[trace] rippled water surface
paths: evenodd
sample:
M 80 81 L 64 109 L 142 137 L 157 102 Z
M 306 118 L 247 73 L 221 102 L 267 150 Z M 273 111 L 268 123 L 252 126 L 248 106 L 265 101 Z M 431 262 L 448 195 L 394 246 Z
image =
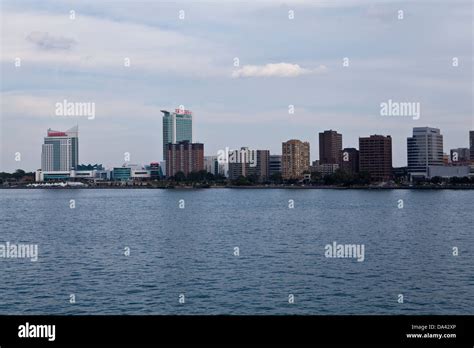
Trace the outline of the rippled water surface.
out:
M 291 190 L 225 189 L 189 190 L 101 189 L 103 190 L 0 190 L 0 243 L 34 243 L 39 245 L 39 261 L 0 258 L 0 314 L 474 314 L 474 191 L 429 190 L 425 191 L 391 190 L 376 191 L 358 190 Z M 334 243 L 364 244 L 365 261 L 350 259 L 325 257 L 325 245 Z M 295 304 L 288 304 L 289 293 L 295 295 Z M 70 294 L 76 295 L 76 304 L 69 303 Z M 178 302 L 180 293 L 185 295 L 185 304 Z M 404 295 L 404 303 L 397 303 L 399 293 Z M 459 256 L 453 256 L 453 247 L 459 247 Z M 289 200 L 294 200 L 294 209 L 288 209 Z M 400 198 L 404 204 L 404 209 L 397 209 Z M 130 256 L 123 255 L 126 247 L 130 247 Z M 70 200 L 75 200 L 76 208 L 70 209 Z M 234 256 L 235 247 L 239 248 L 240 256 Z M 178 208 L 181 198 L 185 209 Z

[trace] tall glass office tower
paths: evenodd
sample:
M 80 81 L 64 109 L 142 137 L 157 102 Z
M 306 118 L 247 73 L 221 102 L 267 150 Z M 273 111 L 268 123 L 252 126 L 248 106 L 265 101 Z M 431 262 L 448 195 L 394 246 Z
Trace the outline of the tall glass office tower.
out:
M 412 176 L 420 176 L 424 177 L 427 176 L 429 166 L 443 166 L 443 137 L 440 133 L 440 130 L 436 128 L 424 127 L 415 127 L 413 130 L 413 136 L 408 138 L 407 139 L 407 149 L 408 171 Z
M 43 171 L 68 171 L 77 169 L 79 157 L 78 144 L 78 125 L 64 132 L 48 129 L 47 133 L 47 137 L 44 138 L 44 143 L 42 147 L 41 167 Z
M 175 112 L 171 112 L 164 110 L 160 110 L 163 114 L 163 161 L 164 159 L 166 162 L 167 146 L 170 143 L 175 144 L 184 141 L 188 141 L 192 144 L 192 114 L 190 111 L 181 109 L 176 109 Z

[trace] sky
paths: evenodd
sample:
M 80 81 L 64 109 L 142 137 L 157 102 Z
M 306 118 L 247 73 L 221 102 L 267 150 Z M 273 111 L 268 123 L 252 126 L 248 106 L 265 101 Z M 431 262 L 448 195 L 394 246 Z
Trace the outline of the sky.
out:
M 162 109 L 172 110 L 181 105 L 193 112 L 194 141 L 204 143 L 205 155 L 216 155 L 220 149 L 247 146 L 256 149 L 268 149 L 273 154 L 281 154 L 281 143 L 292 138 L 310 142 L 312 160 L 319 159 L 318 133 L 331 128 L 343 134 L 343 147 L 358 147 L 358 137 L 374 134 L 391 135 L 393 140 L 393 166 L 406 166 L 406 138 L 411 135 L 413 127 L 439 127 L 444 137 L 444 150 L 469 146 L 469 130 L 474 129 L 472 68 L 473 22 L 472 2 L 468 0 L 430 1 L 426 0 L 396 1 L 337 0 L 261 1 L 127 1 L 123 0 L 43 1 L 1 0 L 0 171 L 35 170 L 41 167 L 41 147 L 48 128 L 63 131 L 79 124 L 80 163 L 101 163 L 108 167 L 121 165 L 127 151 L 133 163 L 145 164 L 162 160 Z M 387 101 L 420 103 L 420 118 L 381 115 L 381 104 Z M 56 103 L 65 101 L 95 103 L 95 117 L 55 115 Z

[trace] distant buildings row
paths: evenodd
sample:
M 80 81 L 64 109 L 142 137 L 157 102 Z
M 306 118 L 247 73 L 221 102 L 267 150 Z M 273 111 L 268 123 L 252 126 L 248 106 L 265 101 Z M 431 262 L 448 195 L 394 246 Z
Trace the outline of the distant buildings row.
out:
M 163 110 L 163 162 L 159 163 L 155 162 L 145 166 L 127 164 L 107 170 L 98 165 L 79 166 L 79 153 L 78 126 L 74 127 L 64 132 L 48 129 L 42 148 L 41 167 L 36 174 L 36 181 L 55 180 L 64 180 L 70 178 L 83 178 L 103 180 L 126 180 L 159 179 L 165 176 L 172 177 L 181 171 L 184 175 L 204 170 L 215 175 L 222 175 L 234 180 L 242 176 L 252 177 L 259 182 L 264 182 L 274 175 L 279 174 L 284 179 L 301 180 L 311 173 L 316 172 L 323 176 L 331 174 L 341 169 L 349 173 L 368 173 L 373 181 L 390 181 L 395 174 L 405 174 L 411 178 L 422 178 L 464 176 L 472 175 L 474 164 L 474 131 L 469 131 L 470 148 L 451 149 L 449 156 L 443 152 L 443 138 L 439 129 L 426 127 L 413 127 L 413 135 L 407 139 L 407 167 L 393 169 L 392 164 L 392 138 L 388 135 L 374 135 L 359 138 L 359 148 L 343 148 L 342 135 L 332 129 L 319 133 L 319 159 L 310 164 L 310 143 L 295 139 L 282 142 L 282 155 L 271 155 L 269 150 L 256 150 L 243 147 L 239 150 L 230 150 L 216 156 L 204 156 L 204 143 L 193 143 L 192 112 L 179 108 L 172 112 Z
M 319 172 L 322 176 L 331 174 L 340 168 L 349 173 L 368 173 L 372 181 L 390 181 L 394 175 L 394 169 L 392 165 L 392 136 L 374 135 L 359 138 L 359 150 L 352 148 L 342 148 L 342 135 L 332 130 L 327 130 L 319 134 L 319 161 L 314 161 L 310 167 L 310 148 L 309 143 L 298 140 L 290 140 L 282 144 L 282 175 L 284 179 L 303 179 L 304 173 L 313 172 Z M 406 175 L 412 179 L 440 177 L 463 177 L 473 175 L 474 157 L 474 131 L 469 131 L 470 148 L 462 148 L 452 149 L 449 156 L 444 154 L 443 147 L 443 137 L 438 128 L 422 127 L 414 127 L 412 136 L 407 139 L 407 167 L 398 169 L 406 170 Z
M 342 148 L 342 135 L 332 130 L 327 130 L 319 134 L 319 154 L 320 160 L 314 161 L 310 166 L 310 147 L 309 142 L 303 142 L 299 140 L 290 140 L 282 144 L 282 175 L 283 179 L 302 179 L 305 173 L 317 172 L 323 176 L 333 174 L 336 170 L 341 169 L 353 174 L 361 172 L 368 172 L 374 181 L 387 181 L 391 179 L 392 175 L 392 142 L 390 136 L 373 135 L 369 137 L 363 137 L 359 138 L 359 150 L 352 148 Z

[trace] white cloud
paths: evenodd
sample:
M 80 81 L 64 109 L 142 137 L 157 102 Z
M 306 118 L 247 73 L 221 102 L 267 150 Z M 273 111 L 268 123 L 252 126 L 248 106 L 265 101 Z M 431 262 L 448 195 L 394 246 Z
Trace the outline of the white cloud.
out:
M 297 76 L 315 73 L 322 73 L 327 71 L 327 66 L 321 65 L 315 69 L 306 69 L 301 67 L 297 64 L 284 63 L 278 63 L 262 65 L 261 66 L 255 65 L 246 65 L 232 73 L 232 77 L 236 78 L 243 77 L 297 77 Z

